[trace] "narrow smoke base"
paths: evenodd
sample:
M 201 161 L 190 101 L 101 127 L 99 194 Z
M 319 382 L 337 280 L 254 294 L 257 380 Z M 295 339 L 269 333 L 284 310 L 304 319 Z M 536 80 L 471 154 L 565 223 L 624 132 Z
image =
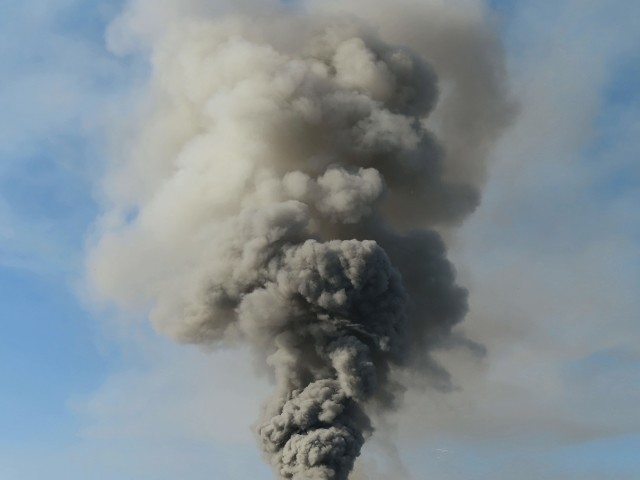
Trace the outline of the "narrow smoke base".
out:
M 313 480 L 346 480 L 372 428 L 369 414 L 396 407 L 404 379 L 421 372 L 442 388 L 449 386 L 448 373 L 431 358 L 432 350 L 452 342 L 452 329 L 467 312 L 466 291 L 458 286 L 441 237 L 431 229 L 438 224 L 456 224 L 476 207 L 479 196 L 475 185 L 445 180 L 447 153 L 426 125 L 438 97 L 437 73 L 421 52 L 384 42 L 374 30 L 357 20 L 281 13 L 258 20 L 240 16 L 178 21 L 154 46 L 151 106 L 124 162 L 106 184 L 111 200 L 89 259 L 89 272 L 99 292 L 126 305 L 150 306 L 150 317 L 158 329 L 181 342 L 208 345 L 250 343 L 275 374 L 276 390 L 256 428 L 258 440 L 278 479 Z

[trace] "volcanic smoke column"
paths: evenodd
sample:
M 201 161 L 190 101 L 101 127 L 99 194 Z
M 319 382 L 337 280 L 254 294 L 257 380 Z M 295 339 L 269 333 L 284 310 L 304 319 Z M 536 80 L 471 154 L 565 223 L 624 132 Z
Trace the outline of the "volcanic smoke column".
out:
M 151 106 L 106 187 L 110 201 L 88 261 L 90 275 L 99 293 L 126 306 L 150 307 L 150 316 L 157 328 L 180 342 L 210 345 L 248 342 L 275 372 L 276 388 L 256 431 L 262 448 L 280 480 L 346 480 L 372 428 L 367 411 L 394 408 L 401 379 L 421 372 L 445 388 L 449 376 L 429 355 L 433 348 L 452 343 L 452 329 L 466 314 L 466 292 L 458 287 L 441 238 L 428 226 L 459 221 L 477 206 L 478 196 L 473 186 L 444 180 L 445 154 L 426 124 L 437 98 L 436 72 L 424 57 L 408 48 L 384 43 L 371 29 L 355 21 L 280 15 L 258 20 L 237 16 L 214 20 L 198 19 L 178 21 L 154 46 Z

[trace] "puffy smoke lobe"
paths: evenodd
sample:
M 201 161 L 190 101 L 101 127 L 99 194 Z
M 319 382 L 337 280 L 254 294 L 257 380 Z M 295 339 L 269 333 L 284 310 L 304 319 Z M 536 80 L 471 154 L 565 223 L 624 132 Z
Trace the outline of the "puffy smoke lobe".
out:
M 98 293 L 123 305 L 148 308 L 156 328 L 181 342 L 208 345 L 247 342 L 266 359 L 276 378 L 276 391 L 257 426 L 258 441 L 280 480 L 346 480 L 367 437 L 372 433 L 370 413 L 394 407 L 406 373 L 422 372 L 442 388 L 449 387 L 448 373 L 431 358 L 432 350 L 452 342 L 452 328 L 461 321 L 467 310 L 465 290 L 456 285 L 454 269 L 446 258 L 445 244 L 432 227 L 459 222 L 477 206 L 479 195 L 474 183 L 451 180 L 447 174 L 447 145 L 440 144 L 428 126 L 439 95 L 436 72 L 422 51 L 384 41 L 373 28 L 353 18 L 280 12 L 264 14 L 259 20 L 241 15 L 176 17 L 160 35 L 152 36 L 153 66 L 151 104 L 121 162 L 105 185 L 110 201 L 88 260 L 89 273 Z M 478 142 L 478 160 L 481 164 L 485 138 Z M 496 113 L 493 128 L 504 119 Z M 477 82 L 492 83 L 484 75 Z

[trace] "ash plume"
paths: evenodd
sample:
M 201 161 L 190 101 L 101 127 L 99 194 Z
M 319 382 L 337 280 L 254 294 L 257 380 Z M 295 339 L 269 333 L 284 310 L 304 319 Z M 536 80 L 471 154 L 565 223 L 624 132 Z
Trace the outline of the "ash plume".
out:
M 459 127 L 466 112 L 458 99 L 485 92 L 488 97 L 470 103 L 470 111 L 495 99 L 491 113 L 481 115 L 482 127 L 469 127 L 470 141 L 452 142 L 454 168 L 448 169 L 447 142 L 439 142 L 429 124 L 440 93 L 437 71 L 414 39 L 404 44 L 383 39 L 381 29 L 355 17 L 316 11 L 303 13 L 275 7 L 250 17 L 244 13 L 178 16 L 159 34 L 150 35 L 153 68 L 150 101 L 134 136 L 122 148 L 122 159 L 106 182 L 108 204 L 88 260 L 89 273 L 98 293 L 125 306 L 147 308 L 154 326 L 179 342 L 212 345 L 248 343 L 265 360 L 275 379 L 275 392 L 257 425 L 257 438 L 278 479 L 313 480 L 347 480 L 366 438 L 373 433 L 371 414 L 396 407 L 406 379 L 420 373 L 441 388 L 449 388 L 448 374 L 431 356 L 433 350 L 454 342 L 452 330 L 467 313 L 466 291 L 458 285 L 443 242 L 434 227 L 458 223 L 479 204 L 478 175 L 462 175 L 464 163 L 478 162 L 472 170 L 481 171 L 488 139 L 477 132 L 501 128 L 507 106 L 499 91 L 500 72 L 482 67 L 476 80 L 454 81 L 445 120 L 438 129 L 446 140 Z M 486 49 L 496 48 L 481 24 L 474 24 Z M 442 58 L 446 45 L 437 45 L 447 75 L 456 76 Z M 467 32 L 467 49 L 478 48 L 477 38 Z

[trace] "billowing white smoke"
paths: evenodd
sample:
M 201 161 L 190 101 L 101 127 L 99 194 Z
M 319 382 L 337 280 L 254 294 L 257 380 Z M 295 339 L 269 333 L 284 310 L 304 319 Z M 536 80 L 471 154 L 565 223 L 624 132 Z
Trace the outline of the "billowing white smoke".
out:
M 407 45 L 386 43 L 372 27 L 354 17 L 295 13 L 282 11 L 253 18 L 241 14 L 176 18 L 153 40 L 152 104 L 126 156 L 106 183 L 110 198 L 97 240 L 88 257 L 89 274 L 99 293 L 124 305 L 148 308 L 156 328 L 179 341 L 209 345 L 247 341 L 266 359 L 277 380 L 277 390 L 265 411 L 257 433 L 263 450 L 280 479 L 346 480 L 371 428 L 367 411 L 394 407 L 406 373 L 422 372 L 446 388 L 449 376 L 430 357 L 432 349 L 452 342 L 451 330 L 466 314 L 466 292 L 455 284 L 455 277 L 439 235 L 429 228 L 438 224 L 455 224 L 477 206 L 477 185 L 485 151 L 504 119 L 505 106 L 498 83 L 501 74 L 474 58 L 480 67 L 460 67 L 442 52 L 487 48 L 495 60 L 491 38 L 479 25 L 470 24 L 457 45 L 433 47 L 450 81 L 449 99 L 438 127 L 446 142 L 439 144 L 428 125 L 438 94 L 438 77 L 415 38 Z M 462 118 L 480 105 L 492 106 L 477 119 Z M 460 140 L 453 133 L 467 123 L 470 139 Z M 455 78 L 456 71 L 476 73 L 477 79 Z M 469 112 L 465 112 L 459 98 L 468 99 Z M 462 27 L 445 15 L 454 31 Z M 448 30 L 439 40 L 452 39 Z M 446 156 L 449 142 L 455 154 Z

